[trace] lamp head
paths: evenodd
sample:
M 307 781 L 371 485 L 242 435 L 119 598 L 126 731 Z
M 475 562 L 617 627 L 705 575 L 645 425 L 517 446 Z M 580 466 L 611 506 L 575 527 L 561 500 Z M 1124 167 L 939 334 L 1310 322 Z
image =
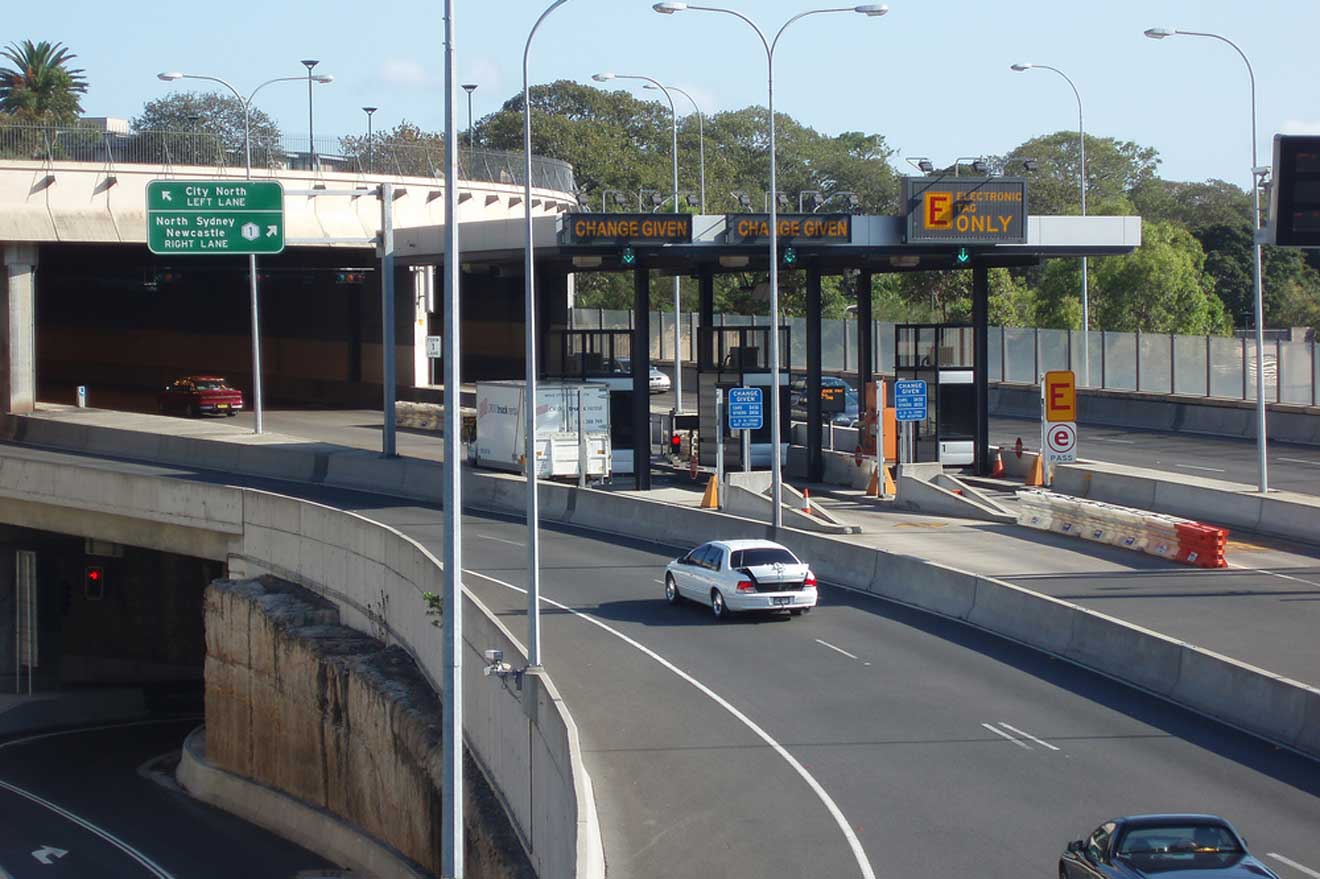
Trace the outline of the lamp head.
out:
M 1011 65 L 1011 70 L 1019 72 L 1030 70 L 1034 65 L 1031 63 L 1016 63 Z
M 1175 35 L 1177 31 L 1167 28 L 1151 28 L 1144 31 L 1145 36 L 1152 39 L 1163 39 Z
M 597 73 L 592 76 L 592 79 L 597 82 L 607 82 L 615 79 L 616 75 L 612 73 Z
M 1031 172 L 1036 172 L 1039 168 L 1039 160 L 1032 158 L 1024 158 L 1022 161 L 1024 171 Z
M 330 74 L 321 74 L 311 77 L 316 82 L 322 84 L 328 84 L 334 82 L 334 76 Z
M 889 7 L 885 4 L 867 4 L 854 7 L 855 12 L 871 17 L 877 17 L 882 16 L 888 13 Z
M 474 83 L 466 83 L 461 85 L 462 89 L 469 94 L 473 92 L 478 88 L 478 84 Z
M 361 108 L 369 115 L 374 114 L 378 108 L 374 106 L 369 106 Z
M 989 166 L 987 162 L 982 159 L 977 159 L 972 162 L 972 167 L 973 171 L 979 174 L 983 174 L 987 173 Z
M 316 66 L 319 62 L 318 60 L 310 59 L 303 59 L 300 63 L 307 67 L 309 71 Z
M 930 173 L 934 171 L 934 166 L 932 161 L 923 157 L 917 161 L 918 168 L 924 173 Z
M 168 82 L 176 81 L 184 77 L 183 72 L 162 72 L 157 75 L 158 79 Z
M 667 0 L 667 2 L 660 2 L 653 5 L 653 10 L 659 13 L 667 15 L 671 15 L 676 12 L 686 10 L 689 5 L 685 2 L 678 2 L 678 0 Z

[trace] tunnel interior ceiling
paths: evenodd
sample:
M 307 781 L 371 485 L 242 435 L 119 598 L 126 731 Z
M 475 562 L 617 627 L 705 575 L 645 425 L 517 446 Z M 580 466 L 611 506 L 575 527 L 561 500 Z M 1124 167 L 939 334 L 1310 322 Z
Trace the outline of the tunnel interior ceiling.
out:
M 0 526 L 0 612 L 0 671 L 0 675 L 14 673 L 16 625 L 15 555 L 22 550 L 36 553 L 36 598 L 34 612 L 37 650 L 34 676 L 36 689 L 52 690 L 70 686 L 131 686 L 200 681 L 204 662 L 203 599 L 206 584 L 224 574 L 224 563 L 15 526 Z
M 156 257 L 138 246 L 44 246 L 38 271 L 38 378 L 44 400 L 72 402 L 73 386 L 88 385 L 106 403 L 105 393 L 136 398 L 137 408 L 155 408 L 155 395 L 167 383 L 187 374 L 222 374 L 241 389 L 251 388 L 250 308 L 246 258 Z M 259 258 L 264 374 L 268 400 L 274 404 L 379 404 L 381 376 L 379 270 L 371 250 L 287 249 L 283 254 Z M 400 268 L 398 337 L 411 340 L 411 284 Z

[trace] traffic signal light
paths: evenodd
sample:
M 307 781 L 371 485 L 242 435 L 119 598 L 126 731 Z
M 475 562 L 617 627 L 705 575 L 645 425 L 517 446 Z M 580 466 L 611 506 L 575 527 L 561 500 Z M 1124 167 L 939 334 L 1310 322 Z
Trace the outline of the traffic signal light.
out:
M 958 250 L 955 256 L 956 262 L 960 265 L 964 265 L 970 261 L 970 253 L 965 246 Z
M 104 570 L 101 566 L 86 566 L 84 574 L 84 593 L 86 598 L 90 600 L 101 600 L 104 596 L 105 577 Z
M 1270 198 L 1270 213 L 1269 236 L 1275 244 L 1282 246 L 1320 248 L 1320 136 L 1276 135 L 1274 142 L 1274 177 Z
M 672 433 L 670 440 L 670 453 L 677 456 L 681 454 L 681 446 L 682 442 L 680 434 L 676 433 Z
M 633 266 L 636 262 L 636 253 L 631 245 L 627 245 L 622 250 L 620 258 L 621 264 L 625 266 Z
M 794 247 L 788 246 L 783 249 L 782 254 L 782 259 L 785 266 L 792 266 L 796 264 L 798 260 L 798 255 Z

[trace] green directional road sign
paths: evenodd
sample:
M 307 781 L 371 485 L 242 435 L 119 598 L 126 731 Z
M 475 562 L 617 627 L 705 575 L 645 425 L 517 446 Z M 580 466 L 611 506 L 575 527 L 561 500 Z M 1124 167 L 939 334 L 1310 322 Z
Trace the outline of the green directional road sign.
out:
M 147 190 L 147 238 L 150 252 L 161 255 L 239 255 L 280 253 L 284 248 L 283 187 L 278 181 L 224 180 L 158 180 L 149 182 Z

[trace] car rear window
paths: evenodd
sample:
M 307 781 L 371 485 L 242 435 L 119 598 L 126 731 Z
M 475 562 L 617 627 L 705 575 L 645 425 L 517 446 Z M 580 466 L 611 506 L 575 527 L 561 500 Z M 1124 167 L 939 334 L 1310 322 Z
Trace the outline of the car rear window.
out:
M 198 390 L 222 390 L 227 389 L 224 383 L 219 381 L 199 381 L 195 383 L 195 388 Z
M 799 564 L 798 560 L 787 549 L 771 547 L 764 547 L 735 551 L 732 556 L 731 563 L 732 568 L 752 567 L 777 563 L 786 564 Z

